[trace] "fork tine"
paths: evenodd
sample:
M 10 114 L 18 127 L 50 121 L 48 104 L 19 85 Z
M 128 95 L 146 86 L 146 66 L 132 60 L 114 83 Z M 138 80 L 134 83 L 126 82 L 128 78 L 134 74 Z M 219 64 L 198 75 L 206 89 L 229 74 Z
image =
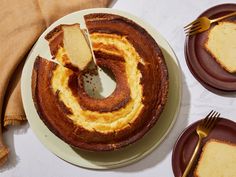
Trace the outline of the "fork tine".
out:
M 212 110 L 204 119 L 203 118 L 201 123 L 204 127 L 209 121 L 209 118 L 213 116 L 211 115 L 214 115 L 215 111 Z
M 197 24 L 194 24 L 188 27 L 184 28 L 184 31 L 187 31 L 200 26 L 202 24 L 198 23 L 195 23 Z
M 194 21 L 190 23 L 183 27 L 186 28 L 194 24 L 199 23 L 199 22 L 198 18 L 197 20 L 194 20 Z
M 214 118 L 209 126 L 210 131 L 214 126 L 216 122 L 216 120 L 220 117 L 220 113 L 218 113 Z
M 207 117 L 209 118 L 205 118 L 203 123 L 202 126 L 205 127 L 206 127 L 209 122 L 211 118 L 212 117 Z
M 200 32 L 197 30 L 192 32 L 191 32 L 185 35 L 188 36 L 194 35 Z
M 190 29 L 183 31 L 186 33 L 190 33 L 201 29 L 201 26 L 195 26 L 197 27 L 189 28 Z
M 213 109 L 205 118 L 201 120 L 200 125 L 204 126 L 208 120 L 208 118 L 212 115 L 213 111 Z
M 205 127 L 208 128 L 211 124 L 213 121 L 215 117 L 218 117 L 216 116 L 220 113 L 217 112 L 214 112 L 211 116 L 210 118 L 209 116 L 209 119 L 206 124 Z
M 185 31 L 185 33 L 186 35 L 191 33 L 198 32 L 201 28 L 202 27 L 197 27 L 193 29 L 192 28 L 188 31 Z
M 212 115 L 213 110 L 211 110 L 211 112 L 206 116 L 207 117 L 205 118 L 210 117 L 211 113 Z

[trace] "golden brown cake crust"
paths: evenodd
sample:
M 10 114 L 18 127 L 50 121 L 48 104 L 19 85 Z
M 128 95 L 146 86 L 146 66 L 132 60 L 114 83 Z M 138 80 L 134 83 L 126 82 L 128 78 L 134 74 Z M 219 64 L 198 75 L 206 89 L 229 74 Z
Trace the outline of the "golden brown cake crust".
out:
M 63 46 L 63 34 L 62 25 L 60 25 L 56 27 L 45 36 L 45 38 L 48 42 L 49 40 L 49 45 L 52 56 L 55 57 L 57 51 L 59 47 L 59 46 Z
M 49 128 L 53 132 L 59 137 L 72 146 L 87 150 L 100 151 L 114 150 L 130 144 L 141 138 L 157 121 L 162 111 L 167 100 L 168 88 L 168 73 L 164 58 L 160 49 L 152 37 L 141 27 L 132 21 L 120 16 L 109 14 L 91 14 L 85 16 L 86 24 L 90 34 L 96 33 L 113 34 L 125 36 L 141 57 L 145 64 L 139 63 L 137 67 L 140 71 L 142 75 L 140 83 L 142 86 L 142 103 L 144 106 L 136 119 L 131 124 L 120 130 L 104 133 L 96 131 L 90 131 L 81 126 L 75 124 L 67 117 L 71 113 L 70 109 L 62 102 L 58 98 L 58 93 L 54 93 L 51 87 L 51 78 L 57 66 L 53 63 L 39 57 L 35 61 L 32 79 L 32 92 L 35 105 L 40 117 Z M 83 87 L 79 84 L 74 87 L 72 82 L 71 90 L 82 89 L 78 92 L 74 92 L 74 96 L 79 99 L 83 108 L 91 111 L 106 112 L 112 112 L 118 109 L 123 109 L 130 102 L 130 89 L 127 83 L 127 76 L 123 72 L 119 72 L 124 69 L 122 57 L 111 56 L 101 51 L 95 51 L 96 58 L 98 66 L 104 66 L 112 70 L 116 78 L 118 85 L 113 95 L 118 100 L 117 102 L 108 100 L 106 104 L 100 105 L 106 101 L 98 103 L 85 94 Z M 109 62 L 106 58 L 110 58 Z

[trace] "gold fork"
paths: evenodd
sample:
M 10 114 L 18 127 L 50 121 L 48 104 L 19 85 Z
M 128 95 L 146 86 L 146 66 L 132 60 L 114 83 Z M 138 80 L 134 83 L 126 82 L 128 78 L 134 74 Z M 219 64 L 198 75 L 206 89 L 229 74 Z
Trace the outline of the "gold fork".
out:
M 196 131 L 198 135 L 198 141 L 193 153 L 189 162 L 182 176 L 182 177 L 186 177 L 189 173 L 193 164 L 194 164 L 198 152 L 202 141 L 202 139 L 207 137 L 214 126 L 216 122 L 217 118 L 219 118 L 220 114 L 220 113 L 217 112 L 212 110 L 198 125 Z
M 236 15 L 236 12 L 235 12 L 228 14 L 218 18 L 214 19 L 210 19 L 207 17 L 206 16 L 202 17 L 199 18 L 189 24 L 184 27 L 184 30 L 187 36 L 194 35 L 201 32 L 205 31 L 209 29 L 211 24 L 215 22 L 217 22 L 226 18 L 228 18 Z

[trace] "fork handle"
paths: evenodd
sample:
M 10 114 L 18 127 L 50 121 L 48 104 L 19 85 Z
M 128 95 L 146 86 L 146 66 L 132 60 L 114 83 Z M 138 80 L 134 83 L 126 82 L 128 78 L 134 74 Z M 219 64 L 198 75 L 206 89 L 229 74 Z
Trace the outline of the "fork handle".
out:
M 236 12 L 235 12 L 228 14 L 224 16 L 214 19 L 211 20 L 211 24 L 212 23 L 223 20 L 223 19 L 231 17 L 236 15 Z
M 183 177 L 187 177 L 187 176 L 189 173 L 196 159 L 202 140 L 202 136 L 201 138 L 200 135 L 196 146 L 189 162 L 182 176 Z

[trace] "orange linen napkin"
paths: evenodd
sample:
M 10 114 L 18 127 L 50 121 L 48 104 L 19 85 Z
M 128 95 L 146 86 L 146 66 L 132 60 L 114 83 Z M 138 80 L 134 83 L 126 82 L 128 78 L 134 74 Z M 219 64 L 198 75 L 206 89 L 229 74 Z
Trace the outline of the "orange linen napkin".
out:
M 110 4 L 111 0 L 19 0 L 3 0 L 0 4 L 1 9 L 0 14 L 0 73 L 0 113 L 1 117 L 0 130 L 0 165 L 6 162 L 9 151 L 3 142 L 2 133 L 2 129 L 4 126 L 18 124 L 26 120 L 22 104 L 20 89 L 20 78 L 25 58 L 32 46 L 43 31 L 53 22 L 59 18 L 69 13 L 83 9 L 97 7 L 106 7 Z

